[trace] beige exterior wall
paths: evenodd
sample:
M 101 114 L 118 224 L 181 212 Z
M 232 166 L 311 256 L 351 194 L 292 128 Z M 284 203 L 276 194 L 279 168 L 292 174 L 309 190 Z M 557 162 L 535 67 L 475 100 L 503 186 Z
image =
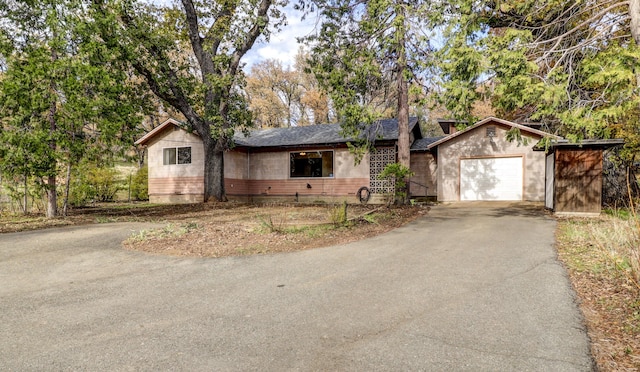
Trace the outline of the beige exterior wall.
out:
M 435 157 L 429 152 L 411 152 L 410 165 L 410 169 L 416 174 L 411 178 L 410 191 L 411 196 L 417 196 L 419 197 L 428 196 L 437 197 L 437 176 L 436 178 L 437 165 Z
M 249 174 L 251 174 L 251 179 L 256 180 L 281 180 L 289 178 L 289 152 L 283 151 L 279 151 L 277 152 L 255 152 L 249 154 Z
M 152 141 L 148 145 L 148 161 L 149 177 L 148 181 L 150 202 L 157 203 L 202 202 L 204 189 L 204 151 L 202 142 L 198 136 L 192 134 L 173 126 L 169 126 Z M 181 164 L 163 165 L 163 149 L 171 147 L 191 147 L 191 164 Z
M 148 146 L 148 156 L 149 178 L 184 177 L 200 177 L 204 176 L 204 151 L 202 143 L 199 137 L 183 130 L 174 130 L 170 127 L 157 136 Z M 163 165 L 163 149 L 171 147 L 186 147 L 191 146 L 191 164 Z
M 527 145 L 507 141 L 505 137 L 507 131 L 511 127 L 490 122 L 441 144 L 438 148 L 437 185 L 437 195 L 439 201 L 460 201 L 460 159 L 471 158 L 515 156 L 522 156 L 524 165 L 523 174 L 523 199 L 529 201 L 544 201 L 545 179 L 545 154 L 541 151 L 533 151 L 533 148 L 539 140 L 539 136 L 529 134 L 524 131 L 521 132 L 523 137 L 528 139 Z M 492 142 L 486 135 L 486 126 L 496 126 L 496 135 Z
M 248 169 L 249 165 L 247 152 L 243 151 L 232 150 L 224 153 L 224 173 L 226 178 L 241 179 L 248 179 L 249 177 Z
M 364 178 L 369 179 L 369 158 L 368 154 L 364 156 L 361 162 L 357 165 L 354 164 L 355 159 L 354 155 L 350 153 L 348 149 L 336 149 L 334 152 L 334 170 L 337 178 Z

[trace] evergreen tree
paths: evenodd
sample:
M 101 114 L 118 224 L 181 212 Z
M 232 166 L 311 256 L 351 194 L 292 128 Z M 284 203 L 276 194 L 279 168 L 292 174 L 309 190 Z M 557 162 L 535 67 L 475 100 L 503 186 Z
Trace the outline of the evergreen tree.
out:
M 356 144 L 361 156 L 371 145 L 366 136 L 361 136 L 373 122 L 386 115 L 371 103 L 382 98 L 383 103 L 395 102 L 393 113 L 398 121 L 398 162 L 409 168 L 409 86 L 418 87 L 424 76 L 424 71 L 430 62 L 429 31 L 433 15 L 437 14 L 436 5 L 426 1 L 380 0 L 373 1 L 351 0 L 318 0 L 310 2 L 302 2 L 299 6 L 307 11 L 318 10 L 322 23 L 317 34 L 307 38 L 311 48 L 311 68 L 322 85 L 329 93 L 342 125 L 343 135 L 360 140 Z
M 640 0 L 620 1 L 587 0 L 578 2 L 553 0 L 535 1 L 472 1 L 465 0 L 449 8 L 448 26 L 444 34 L 446 42 L 438 57 L 445 81 L 442 101 L 457 118 L 473 120 L 470 108 L 484 94 L 490 97 L 499 115 L 510 119 L 541 121 L 550 130 L 576 141 L 586 138 L 621 136 L 627 139 L 628 156 L 632 156 L 640 146 L 639 136 L 640 92 Z
M 134 90 L 121 83 L 127 80 L 124 72 L 113 68 L 111 57 L 94 37 L 94 33 L 88 24 L 84 4 L 71 0 L 50 0 L 42 2 L 18 1 L 0 1 L 0 12 L 4 21 L 2 25 L 3 40 L 1 54 L 6 63 L 6 69 L 0 83 L 0 118 L 2 125 L 0 136 L 0 169 L 4 174 L 33 180 L 47 192 L 47 217 L 57 216 L 58 169 L 61 164 L 73 165 L 90 154 L 103 154 L 121 139 L 127 139 L 127 133 L 135 127 L 138 109 L 129 98 Z

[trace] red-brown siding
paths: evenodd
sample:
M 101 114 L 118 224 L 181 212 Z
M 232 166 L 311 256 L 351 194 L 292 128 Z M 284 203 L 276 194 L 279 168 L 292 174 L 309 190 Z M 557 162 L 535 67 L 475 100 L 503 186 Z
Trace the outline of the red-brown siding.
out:
M 225 187 L 227 194 L 240 196 L 249 195 L 258 195 L 291 196 L 297 193 L 302 196 L 305 195 L 325 195 L 340 196 L 355 195 L 358 189 L 363 186 L 369 186 L 369 178 L 351 178 L 347 179 L 325 178 L 313 179 L 305 178 L 303 179 L 269 180 L 253 180 L 225 179 Z
M 202 195 L 204 191 L 204 177 L 173 177 L 171 178 L 149 178 L 148 183 L 149 191 L 149 195 L 186 194 L 197 194 Z
M 555 176 L 555 211 L 560 212 L 599 213 L 601 209 L 602 171 L 602 150 L 588 150 L 584 149 L 576 150 L 569 150 L 559 149 L 556 151 Z

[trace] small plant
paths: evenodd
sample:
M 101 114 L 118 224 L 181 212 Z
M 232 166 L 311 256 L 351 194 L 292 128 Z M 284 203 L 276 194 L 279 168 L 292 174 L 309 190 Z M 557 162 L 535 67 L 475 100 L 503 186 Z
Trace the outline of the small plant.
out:
M 118 218 L 116 217 L 101 216 L 97 216 L 96 219 L 96 223 L 100 224 L 107 223 L 111 223 L 118 222 Z
M 282 218 L 278 221 L 274 221 L 273 217 L 270 215 L 256 215 L 259 221 L 262 228 L 268 232 L 273 233 L 280 233 L 284 232 L 284 221 Z
M 378 224 L 377 217 L 375 214 L 367 214 L 363 216 L 362 215 L 362 219 L 367 222 L 373 224 Z
M 348 205 L 346 201 L 342 205 L 331 207 L 329 210 L 329 219 L 331 223 L 337 226 L 345 225 L 347 222 L 347 211 Z
M 395 202 L 398 204 L 406 204 L 408 199 L 407 186 L 408 178 L 415 174 L 407 167 L 401 164 L 397 163 L 392 163 L 387 165 L 381 173 L 379 177 L 383 179 L 391 180 L 394 184 L 394 190 Z

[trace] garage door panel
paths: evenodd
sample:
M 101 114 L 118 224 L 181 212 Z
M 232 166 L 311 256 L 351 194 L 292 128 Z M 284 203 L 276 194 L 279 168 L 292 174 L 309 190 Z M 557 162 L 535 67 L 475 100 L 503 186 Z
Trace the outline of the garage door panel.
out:
M 462 159 L 460 165 L 460 199 L 465 201 L 480 200 L 522 200 L 523 180 L 523 162 L 521 157 L 502 158 Z

